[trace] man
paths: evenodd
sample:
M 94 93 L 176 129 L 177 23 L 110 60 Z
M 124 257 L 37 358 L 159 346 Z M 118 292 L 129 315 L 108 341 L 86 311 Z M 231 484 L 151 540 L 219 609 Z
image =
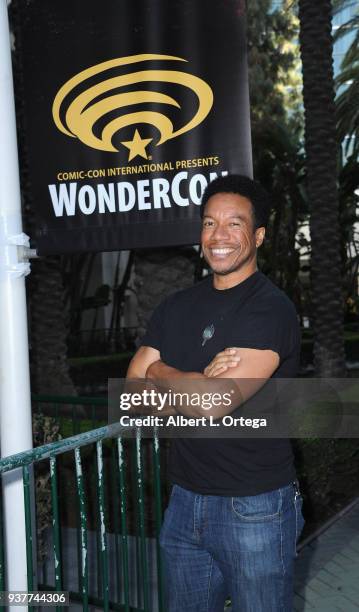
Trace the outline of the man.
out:
M 161 544 L 166 572 L 167 602 L 166 612 L 223 612 L 225 599 L 230 595 L 233 612 L 288 612 L 292 610 L 293 570 L 296 542 L 303 526 L 300 495 L 297 486 L 289 440 L 255 439 L 173 439 L 169 473 L 174 485 L 161 533 Z M 295 310 L 290 300 L 257 269 L 256 254 L 264 239 L 270 209 L 266 194 L 259 184 L 246 177 L 230 175 L 218 178 L 208 185 L 202 200 L 202 229 L 201 242 L 203 254 L 214 274 L 189 289 L 175 293 L 163 301 L 154 312 L 141 346 L 130 364 L 128 378 L 147 378 L 162 385 L 167 380 L 183 389 L 195 380 L 201 385 L 235 381 L 238 391 L 238 403 L 245 402 L 270 377 L 293 377 L 297 374 L 300 338 Z M 203 409 L 185 407 L 180 411 L 197 417 L 204 413 Z M 228 408 L 219 405 L 215 418 L 228 414 Z

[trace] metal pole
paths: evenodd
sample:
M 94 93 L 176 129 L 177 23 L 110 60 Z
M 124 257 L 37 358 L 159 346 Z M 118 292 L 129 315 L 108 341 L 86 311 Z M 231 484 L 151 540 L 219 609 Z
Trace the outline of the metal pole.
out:
M 30 267 L 24 256 L 29 240 L 22 230 L 21 207 L 15 113 L 8 17 L 6 0 L 0 0 L 0 115 L 1 119 L 0 164 L 0 440 L 2 457 L 32 448 L 32 435 L 30 387 L 25 285 L 25 275 L 29 273 Z M 21 470 L 3 475 L 4 524 L 5 538 L 5 559 L 7 581 L 6 586 L 7 590 L 20 590 L 27 591 L 27 574 L 24 499 Z M 21 606 L 22 610 L 28 609 Z

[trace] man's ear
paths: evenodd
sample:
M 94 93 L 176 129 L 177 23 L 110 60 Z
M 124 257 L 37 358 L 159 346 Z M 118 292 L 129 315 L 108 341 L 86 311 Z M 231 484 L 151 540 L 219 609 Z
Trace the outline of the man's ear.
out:
M 257 248 L 261 246 L 264 240 L 265 236 L 265 228 L 263 227 L 259 227 L 261 228 L 257 228 L 255 232 L 256 246 Z

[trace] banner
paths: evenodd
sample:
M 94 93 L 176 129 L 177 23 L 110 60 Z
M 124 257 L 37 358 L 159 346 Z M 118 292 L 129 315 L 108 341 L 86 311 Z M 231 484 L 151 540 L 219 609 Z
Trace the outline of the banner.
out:
M 25 141 L 29 166 L 27 179 L 36 218 L 36 234 L 31 237 L 40 255 L 88 251 L 103 251 L 199 243 L 199 206 L 204 187 L 216 177 L 231 171 L 251 175 L 251 150 L 246 55 L 244 0 L 171 1 L 161 0 L 52 0 L 48 2 L 29 0 L 17 4 L 18 20 L 16 42 L 21 64 Z

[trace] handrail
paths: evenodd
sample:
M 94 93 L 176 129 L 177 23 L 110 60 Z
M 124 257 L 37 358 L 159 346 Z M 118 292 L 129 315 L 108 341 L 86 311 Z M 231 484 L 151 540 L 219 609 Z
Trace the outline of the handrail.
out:
M 35 411 L 41 411 L 42 405 L 49 404 L 65 435 L 68 427 L 69 414 L 61 414 L 63 405 L 72 406 L 72 436 L 0 459 L 0 475 L 18 468 L 22 469 L 26 523 L 26 541 L 28 590 L 34 590 L 33 541 L 37 537 L 33 527 L 33 512 L 40 512 L 39 507 L 33 507 L 34 476 L 48 474 L 49 481 L 47 495 L 51 503 L 52 523 L 48 522 L 52 553 L 39 568 L 39 589 L 63 591 L 66 559 L 63 553 L 62 531 L 76 516 L 77 562 L 77 585 L 70 588 L 72 601 L 82 601 L 83 610 L 88 610 L 90 605 L 102 605 L 105 610 L 120 609 L 124 612 L 149 612 L 151 605 L 159 612 L 164 612 L 162 563 L 159 542 L 163 506 L 160 458 L 161 450 L 156 431 L 150 444 L 143 444 L 140 427 L 123 427 L 120 423 L 108 424 L 77 434 L 78 428 L 89 426 L 88 413 L 93 427 L 104 424 L 107 401 L 106 397 L 57 396 L 33 394 L 32 398 Z M 60 474 L 64 468 L 73 471 L 71 506 L 69 523 L 65 516 L 70 507 L 63 492 L 68 490 Z M 1 503 L 0 499 L 0 583 L 5 589 L 5 565 L 1 562 L 3 554 Z M 97 540 L 95 556 L 89 566 L 88 555 L 94 553 L 88 537 L 93 538 L 93 529 Z M 155 550 L 154 564 L 150 571 L 149 549 Z M 115 571 L 109 562 L 115 546 Z M 43 459 L 44 463 L 39 471 L 30 469 Z M 62 462 L 60 456 L 69 452 L 69 461 Z M 137 568 L 134 576 L 130 570 L 134 562 Z M 155 537 L 155 543 L 149 544 L 148 538 Z M 77 412 L 82 405 L 85 410 Z M 97 570 L 97 581 L 93 576 Z M 94 469 L 86 469 L 90 464 Z M 72 575 L 74 570 L 71 559 Z
M 130 428 L 121 426 L 118 422 L 117 423 L 106 426 L 51 443 L 46 444 L 42 446 L 5 457 L 0 460 L 0 474 L 25 465 L 47 458 L 53 457 L 64 452 L 72 450 L 88 444 L 96 442 L 105 438 L 110 438 L 121 435 L 124 431 L 129 432 Z
M 106 611 L 114 607 L 125 612 L 150 612 L 151 600 L 159 612 L 164 612 L 162 564 L 159 543 L 159 536 L 162 519 L 162 496 L 161 491 L 160 444 L 155 431 L 152 444 L 143 446 L 140 428 L 134 427 L 130 428 L 114 423 L 0 459 L 0 475 L 15 469 L 22 468 L 26 522 L 26 538 L 28 590 L 38 589 L 62 591 L 64 586 L 64 563 L 61 516 L 61 507 L 64 502 L 59 492 L 61 463 L 57 457 L 71 450 L 74 458 L 67 466 L 74 470 L 74 509 L 77 516 L 76 536 L 78 544 L 77 565 L 78 578 L 75 590 L 71 588 L 71 597 L 82 601 L 83 610 L 88 610 L 90 605 L 101 604 Z M 48 582 L 47 560 L 40 571 L 39 586 L 34 583 L 33 542 L 36 537 L 33 527 L 33 509 L 32 501 L 34 476 L 30 466 L 41 460 L 49 460 L 49 497 L 51 501 L 52 522 L 49 528 L 52 533 L 52 545 L 53 577 Z M 88 555 L 91 548 L 88 538 L 94 526 L 89 517 L 89 504 L 97 517 L 95 521 L 97 583 L 93 579 L 93 570 L 89 564 Z M 150 572 L 147 537 L 155 537 L 155 564 Z M 110 540 L 115 548 L 116 577 L 114 580 L 110 564 Z M 150 514 L 153 518 L 154 531 L 146 532 L 147 518 Z M 0 584 L 5 585 L 5 565 L 0 563 Z M 94 470 L 84 469 L 84 461 L 95 461 Z M 72 403 L 75 398 L 56 397 L 55 401 L 64 404 L 69 398 Z M 80 448 L 92 446 L 91 454 L 80 453 Z M 0 562 L 3 549 L 2 531 L 0 521 Z M 135 578 L 129 570 L 134 561 L 137 569 Z M 107 486 L 111 483 L 112 512 Z M 150 498 L 146 490 L 149 482 L 153 492 Z M 95 398 L 102 406 L 107 401 L 103 398 Z M 136 545 L 130 545 L 130 539 L 134 536 Z M 151 590 L 151 582 L 154 578 L 156 587 Z M 134 437 L 127 446 L 125 438 Z M 114 443 L 106 444 L 107 439 L 114 439 Z M 40 396 L 43 401 L 52 396 Z M 84 398 L 76 398 L 80 404 Z M 90 404 L 95 402 L 88 398 Z M 56 609 L 61 612 L 61 606 Z

